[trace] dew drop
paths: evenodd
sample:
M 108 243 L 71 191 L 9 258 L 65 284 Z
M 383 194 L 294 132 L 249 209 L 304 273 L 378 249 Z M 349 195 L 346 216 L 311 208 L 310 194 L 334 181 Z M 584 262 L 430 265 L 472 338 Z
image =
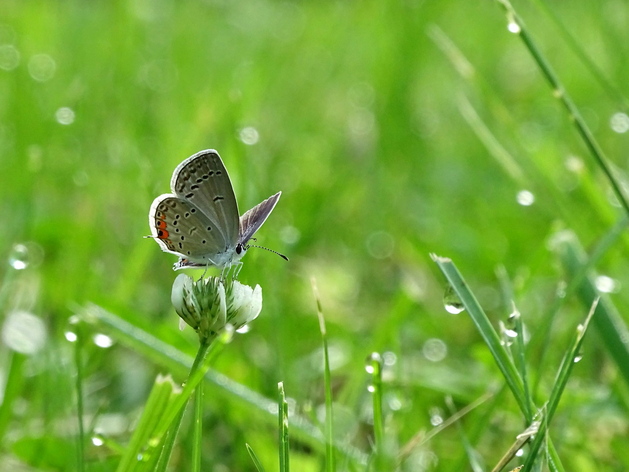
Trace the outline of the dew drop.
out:
M 11 267 L 16 270 L 22 270 L 27 268 L 29 264 L 29 251 L 26 245 L 22 244 L 15 244 L 9 256 L 9 263 Z
M 97 447 L 103 446 L 104 444 L 104 443 L 103 439 L 97 436 L 93 436 L 91 439 L 92 444 Z
M 451 285 L 448 284 L 445 291 L 443 300 L 444 306 L 447 312 L 453 314 L 459 314 L 465 309 L 463 304 Z
M 512 329 L 506 329 L 505 328 L 504 333 L 507 337 L 513 338 L 517 338 L 518 334 L 516 330 Z
M 616 293 L 619 289 L 618 284 L 613 278 L 603 275 L 599 275 L 595 280 L 595 285 L 598 291 L 605 293 Z
M 443 360 L 447 355 L 448 348 L 444 341 L 436 338 L 432 338 L 427 340 L 424 344 L 422 348 L 422 353 L 426 359 L 432 362 L 438 362 Z
M 507 321 L 507 325 L 511 328 L 515 327 L 517 321 L 520 317 L 520 315 L 519 311 L 515 310 L 508 316 Z
M 508 31 L 512 33 L 517 34 L 521 32 L 521 28 L 518 24 L 518 23 L 513 20 L 508 23 Z
M 388 351 L 383 353 L 382 357 L 384 362 L 384 365 L 388 366 L 392 366 L 396 364 L 397 360 L 397 358 L 396 354 L 390 351 Z
M 72 343 L 76 342 L 78 338 L 76 333 L 72 331 L 65 331 L 64 334 L 66 340 Z
M 629 116 L 624 113 L 615 113 L 610 120 L 610 126 L 613 131 L 620 134 L 623 134 L 629 131 Z
M 430 416 L 430 421 L 433 426 L 438 426 L 442 424 L 444 420 L 443 419 L 442 413 L 440 409 L 436 407 L 432 408 L 431 408 L 429 412 Z
M 522 206 L 530 206 L 534 203 L 535 199 L 535 197 L 533 193 L 527 190 L 521 190 L 517 195 L 516 199 L 518 204 Z
M 114 342 L 112 338 L 104 334 L 98 333 L 93 336 L 93 338 L 94 344 L 99 347 L 104 348 L 108 348 L 112 346 Z
M 393 411 L 399 411 L 402 407 L 403 406 L 402 402 L 398 396 L 394 394 L 391 394 L 386 396 L 386 401 L 389 408 Z
M 241 129 L 239 133 L 239 137 L 242 142 L 247 145 L 256 145 L 259 141 L 259 133 L 256 128 L 252 127 L 246 127 Z
M 56 111 L 55 116 L 57 122 L 63 125 L 69 125 L 73 123 L 75 119 L 75 113 L 71 108 L 67 107 L 61 107 Z
M 579 353 L 574 357 L 573 362 L 576 363 L 580 362 L 583 358 L 583 354 Z
M 374 385 L 371 384 L 367 386 L 367 391 L 371 393 L 374 393 L 376 389 L 375 389 Z
M 242 334 L 248 333 L 250 330 L 250 329 L 249 325 L 244 325 L 242 326 L 236 330 L 237 333 Z
M 376 369 L 381 370 L 383 362 L 382 358 L 379 353 L 373 352 L 366 358 L 365 365 L 365 369 L 368 373 L 372 374 L 376 372 Z

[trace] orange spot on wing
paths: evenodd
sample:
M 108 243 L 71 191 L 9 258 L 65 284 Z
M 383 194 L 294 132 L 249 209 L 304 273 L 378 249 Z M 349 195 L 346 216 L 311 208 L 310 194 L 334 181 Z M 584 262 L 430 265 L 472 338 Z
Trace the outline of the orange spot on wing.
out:
M 156 223 L 156 227 L 160 229 L 165 229 L 167 226 L 166 222 L 162 220 L 158 220 Z
M 157 237 L 160 239 L 168 239 L 169 235 L 168 231 L 164 230 L 165 229 L 160 229 L 160 231 L 158 231 Z

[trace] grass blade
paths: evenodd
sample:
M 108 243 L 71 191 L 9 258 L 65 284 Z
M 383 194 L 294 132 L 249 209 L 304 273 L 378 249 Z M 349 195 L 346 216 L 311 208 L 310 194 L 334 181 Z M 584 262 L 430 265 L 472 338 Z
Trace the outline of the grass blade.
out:
M 432 255 L 433 259 L 447 279 L 476 326 L 488 347 L 523 413 L 530 412 L 530 407 L 527 403 L 522 380 L 514 364 L 489 320 L 458 270 L 450 259 Z M 532 417 L 526 417 L 527 423 L 532 422 Z
M 374 441 L 375 459 L 378 466 L 378 470 L 382 470 L 385 463 L 385 452 L 384 443 L 385 439 L 384 432 L 384 421 L 382 409 L 382 370 L 383 360 L 379 353 L 373 352 L 367 359 L 367 371 L 372 375 L 370 389 L 372 395 L 374 434 Z
M 201 472 L 201 457 L 203 433 L 203 382 L 199 382 L 195 391 L 195 399 L 194 418 L 192 452 L 192 472 Z
M 593 302 L 589 313 L 584 323 L 578 326 L 572 341 L 564 357 L 558 372 L 557 377 L 548 402 L 545 408 L 545 412 L 542 418 L 539 431 L 532 443 L 523 471 L 526 472 L 530 471 L 536 458 L 540 448 L 543 442 L 546 438 L 546 432 L 558 405 L 561 397 L 575 364 L 580 358 L 580 352 L 583 341 L 591 320 L 598 307 L 598 298 Z
M 326 470 L 329 472 L 336 472 L 334 446 L 333 413 L 332 396 L 330 366 L 327 335 L 325 321 L 322 311 L 321 303 L 316 284 L 315 279 L 312 277 L 311 282 L 317 306 L 317 311 L 321 335 L 323 344 L 324 360 L 324 374 L 325 392 L 326 414 L 325 430 L 326 442 Z
M 172 398 L 179 395 L 180 391 L 170 377 L 166 377 L 159 375 L 155 381 L 146 403 L 144 410 L 124 455 L 118 465 L 116 472 L 129 472 L 135 470 L 138 463 L 138 459 L 149 439 L 154 433 L 158 421 Z
M 83 350 L 83 330 L 81 325 L 77 326 L 77 337 L 74 343 L 74 347 L 76 375 L 76 384 L 77 412 L 78 428 L 77 451 L 77 472 L 83 472 L 84 468 L 84 447 L 85 443 L 84 420 L 83 387 L 83 360 L 82 356 Z
M 584 120 L 573 101 L 551 66 L 538 47 L 524 23 L 508 0 L 495 0 L 505 9 L 509 25 L 509 30 L 518 34 L 552 88 L 554 96 L 559 99 L 567 111 L 570 119 L 575 125 L 579 134 L 597 163 L 606 176 L 615 194 L 625 211 L 629 216 L 629 203 L 622 192 L 620 184 L 614 176 L 611 168 L 607 163 L 608 159 Z
M 262 464 L 257 456 L 249 444 L 245 444 L 245 445 L 250 456 L 258 472 L 265 472 L 264 468 Z
M 175 440 L 176 440 L 185 411 L 185 409 L 182 409 L 173 423 L 162 441 L 162 445 L 159 447 L 160 452 L 159 456 L 156 455 L 154 459 L 149 461 L 147 464 L 146 470 L 152 472 L 166 472 L 168 464 L 174 448 Z
M 284 391 L 283 382 L 279 382 L 278 387 L 278 392 L 279 396 L 278 401 L 279 438 L 279 450 L 280 472 L 289 472 L 289 447 L 288 424 L 288 407 Z
M 602 344 L 613 359 L 626 384 L 629 385 L 629 329 L 613 304 L 608 299 L 602 298 L 598 306 L 597 314 L 593 321 L 595 327 L 603 340 Z M 588 266 L 587 256 L 580 244 L 575 234 L 569 231 L 563 231 L 554 238 L 554 248 L 558 253 L 562 264 L 570 277 L 575 277 L 582 273 L 584 267 Z M 577 294 L 584 305 L 589 306 L 598 295 L 594 280 L 594 274 L 590 270 L 578 286 Z

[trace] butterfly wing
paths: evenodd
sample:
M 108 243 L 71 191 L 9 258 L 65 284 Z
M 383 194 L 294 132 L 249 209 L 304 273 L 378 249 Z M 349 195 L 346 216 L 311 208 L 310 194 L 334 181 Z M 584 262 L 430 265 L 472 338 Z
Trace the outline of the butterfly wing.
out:
M 237 244 L 239 232 L 239 212 L 233 188 L 227 171 L 218 153 L 214 150 L 205 150 L 197 153 L 182 162 L 175 170 L 171 182 L 171 188 L 174 195 L 196 207 L 212 224 L 214 229 L 221 235 L 223 252 Z
M 224 244 L 223 237 L 214 223 L 194 205 L 172 194 L 165 194 L 158 197 L 153 201 L 149 214 L 149 221 L 152 235 L 164 252 L 172 253 L 191 261 L 197 262 L 204 265 L 212 264 L 212 260 L 216 260 L 215 255 L 224 251 Z
M 238 242 L 245 245 L 262 225 L 266 220 L 276 205 L 281 195 L 280 191 L 246 212 L 240 219 L 240 225 Z

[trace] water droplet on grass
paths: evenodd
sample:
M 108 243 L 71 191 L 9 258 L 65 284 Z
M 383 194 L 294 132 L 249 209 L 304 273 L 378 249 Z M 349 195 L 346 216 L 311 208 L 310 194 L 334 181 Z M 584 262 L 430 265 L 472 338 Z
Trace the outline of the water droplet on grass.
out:
M 534 203 L 535 199 L 535 197 L 533 193 L 527 190 L 523 190 L 519 192 L 518 193 L 516 199 L 518 204 L 522 205 L 523 206 L 530 206 Z
M 62 107 L 57 110 L 55 114 L 55 119 L 56 117 L 57 122 L 63 125 L 69 125 L 73 123 L 75 119 L 75 114 L 73 110 L 68 107 Z
M 598 291 L 605 293 L 612 293 L 617 292 L 619 288 L 617 282 L 613 278 L 603 275 L 599 275 L 595 280 L 595 285 Z
M 26 245 L 22 244 L 15 244 L 13 247 L 9 257 L 9 263 L 13 269 L 18 270 L 22 270 L 27 268 L 29 264 L 29 251 Z
M 98 333 L 93 336 L 93 338 L 94 344 L 99 347 L 104 348 L 108 348 L 112 346 L 114 342 L 113 339 L 106 335 L 104 334 Z
M 259 139 L 259 133 L 256 128 L 252 127 L 246 127 L 240 130 L 239 137 L 242 142 L 247 145 L 254 145 L 258 143 Z
M 454 290 L 454 289 L 449 283 L 445 291 L 443 300 L 444 306 L 447 312 L 453 314 L 458 314 L 462 312 L 465 308 L 459 297 Z
M 521 28 L 518 23 L 513 20 L 509 22 L 507 27 L 509 32 L 516 34 L 520 33 L 521 32 Z

